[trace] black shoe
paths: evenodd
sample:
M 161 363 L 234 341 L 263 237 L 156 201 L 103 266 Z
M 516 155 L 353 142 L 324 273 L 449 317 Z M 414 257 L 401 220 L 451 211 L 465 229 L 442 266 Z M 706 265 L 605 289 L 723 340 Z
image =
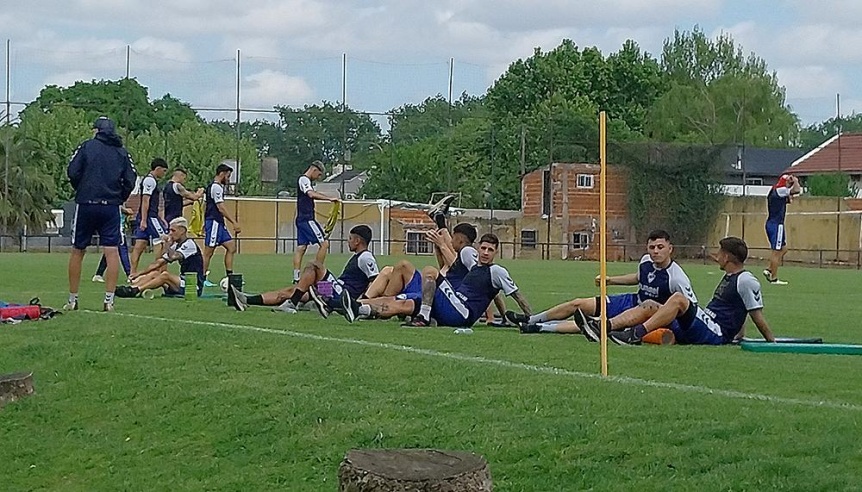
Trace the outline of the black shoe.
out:
M 595 319 L 584 314 L 582 310 L 578 309 L 573 317 L 581 332 L 589 342 L 599 342 L 601 338 L 601 330 L 600 321 L 595 320 Z
M 340 298 L 341 303 L 344 310 L 344 317 L 351 323 L 355 322 L 359 315 L 359 303 L 354 300 L 345 289 Z
M 521 313 L 517 313 L 513 311 L 505 311 L 505 317 L 508 321 L 517 325 L 523 324 L 527 324 L 529 321 L 529 317 L 526 315 Z
M 242 312 L 246 310 L 248 306 L 247 296 L 231 284 L 229 287 L 229 292 L 232 293 L 234 301 L 233 306 L 236 310 Z
M 520 323 L 519 326 L 519 330 L 521 334 L 536 334 L 542 332 L 538 324 Z
M 327 318 L 330 313 L 330 310 L 327 304 L 324 300 L 316 291 L 315 287 L 311 286 L 308 292 L 311 299 L 314 305 L 319 313 L 323 318 Z
M 454 200 L 457 196 L 449 194 L 444 197 L 436 203 L 432 205 L 428 212 L 428 216 L 433 219 L 435 219 L 435 217 L 438 213 L 442 213 L 444 216 L 448 214 L 450 205 Z
M 642 343 L 640 338 L 635 335 L 633 328 L 627 328 L 626 330 L 612 332 L 608 335 L 611 341 L 618 345 L 639 345 Z
M 406 327 L 431 327 L 430 323 L 426 320 L 421 315 L 417 315 L 417 316 L 413 318 L 409 321 L 402 324 L 401 326 Z

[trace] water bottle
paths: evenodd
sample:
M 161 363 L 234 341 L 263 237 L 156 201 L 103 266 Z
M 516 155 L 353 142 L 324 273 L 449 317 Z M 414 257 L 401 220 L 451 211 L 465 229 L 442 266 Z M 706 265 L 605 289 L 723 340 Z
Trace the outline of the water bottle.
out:
M 455 335 L 456 334 L 471 334 L 473 333 L 473 329 L 469 328 L 458 328 L 454 330 Z
M 182 291 L 184 288 L 184 299 L 187 301 L 192 301 L 197 299 L 197 284 L 198 278 L 196 272 L 187 272 L 181 276 L 181 283 L 180 287 Z

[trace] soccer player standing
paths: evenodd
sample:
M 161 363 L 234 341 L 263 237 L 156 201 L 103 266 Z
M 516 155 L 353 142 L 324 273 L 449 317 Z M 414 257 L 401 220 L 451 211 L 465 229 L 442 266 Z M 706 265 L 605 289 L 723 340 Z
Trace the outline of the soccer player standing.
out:
M 160 158 L 154 158 L 150 166 L 151 170 L 141 181 L 139 190 L 140 203 L 136 218 L 137 227 L 134 233 L 134 243 L 131 258 L 131 264 L 132 274 L 137 273 L 140 257 L 148 244 L 152 244 L 157 256 L 161 256 L 161 249 L 162 237 L 165 236 L 167 227 L 159 210 L 160 200 L 160 191 L 158 185 L 158 180 L 164 177 L 167 171 L 167 162 Z
M 205 273 L 209 271 L 209 264 L 217 246 L 221 246 L 225 249 L 224 264 L 227 276 L 233 273 L 233 258 L 236 251 L 236 245 L 232 237 L 225 227 L 225 220 L 232 224 L 234 233 L 238 235 L 241 231 L 240 223 L 228 212 L 224 202 L 225 189 L 233 170 L 230 166 L 221 163 L 216 169 L 216 175 L 213 181 L 207 188 L 205 194 L 206 199 L 205 210 L 204 235 L 205 243 L 203 264 Z
M 98 232 L 107 262 L 103 311 L 113 311 L 114 293 L 116 287 L 120 260 L 118 249 L 121 239 L 120 207 L 127 200 L 135 186 L 136 175 L 132 160 L 121 139 L 116 133 L 113 121 L 106 117 L 100 117 L 93 123 L 94 137 L 79 146 L 68 165 L 67 174 L 75 193 L 76 209 L 72 227 L 73 245 L 68 266 L 69 294 L 68 302 L 63 308 L 67 310 L 77 310 L 81 271 L 84 255 L 94 233 Z
M 300 275 L 302 260 L 309 244 L 318 244 L 319 248 L 315 258 L 318 264 L 323 264 L 329 247 L 329 240 L 325 237 L 323 229 L 315 218 L 315 207 L 314 200 L 326 200 L 334 203 L 339 201 L 339 198 L 330 197 L 314 190 L 312 182 L 320 179 L 326 171 L 322 161 L 316 160 L 311 163 L 305 172 L 299 176 L 297 184 L 297 193 L 296 216 L 295 222 L 297 234 L 297 246 L 293 261 L 293 282 L 298 283 Z
M 783 258 L 787 251 L 786 244 L 785 218 L 787 205 L 792 200 L 792 196 L 798 195 L 801 191 L 801 187 L 797 177 L 789 174 L 781 175 L 777 183 L 773 186 L 767 196 L 768 215 L 765 227 L 771 250 L 769 267 L 762 272 L 771 285 L 787 285 L 785 281 L 779 280 L 778 269 Z

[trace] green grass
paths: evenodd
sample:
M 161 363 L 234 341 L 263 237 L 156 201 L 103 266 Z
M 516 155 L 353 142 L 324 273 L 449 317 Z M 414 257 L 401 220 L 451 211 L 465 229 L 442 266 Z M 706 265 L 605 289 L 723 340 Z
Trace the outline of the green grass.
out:
M 747 353 L 735 347 L 610 347 L 610 373 L 635 379 L 604 379 L 584 375 L 599 372 L 598 346 L 576 335 L 521 335 L 509 330 L 480 328 L 471 336 L 454 335 L 450 329 L 402 330 L 395 321 L 350 324 L 338 317 L 323 321 L 313 313 L 277 314 L 261 309 L 238 313 L 217 301 L 118 300 L 116 315 L 78 311 L 50 321 L 0 327 L 0 373 L 34 370 L 37 394 L 0 409 L 0 472 L 3 490 L 337 490 L 337 468 L 347 449 L 370 447 L 427 447 L 474 451 L 488 458 L 497 491 L 613 490 L 853 490 L 862 474 L 862 357 Z M 765 312 L 776 333 L 783 336 L 821 336 L 828 342 L 862 343 L 859 271 L 785 268 L 786 287 L 764 286 Z M 577 296 L 595 295 L 596 263 L 503 261 L 535 309 Z M 65 255 L 1 254 L 0 259 L 0 299 L 20 302 L 39 294 L 45 304 L 60 307 L 66 298 Z M 250 291 L 279 287 L 291 274 L 288 256 L 245 256 L 236 258 Z M 701 300 L 707 300 L 720 277 L 715 266 L 685 265 Z M 101 285 L 84 282 L 82 309 L 101 307 Z M 636 264 L 610 264 L 611 274 L 631 271 Z M 98 257 L 89 255 L 86 271 L 91 272 Z M 330 263 L 339 269 L 345 257 L 333 256 Z M 688 386 L 651 386 L 650 381 Z

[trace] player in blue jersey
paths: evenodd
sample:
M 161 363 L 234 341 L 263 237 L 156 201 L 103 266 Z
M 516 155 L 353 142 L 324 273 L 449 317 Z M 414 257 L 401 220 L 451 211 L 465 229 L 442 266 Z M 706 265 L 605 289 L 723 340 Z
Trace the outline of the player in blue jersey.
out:
M 205 190 L 204 239 L 204 273 L 209 272 L 209 265 L 216 247 L 220 246 L 225 249 L 224 262 L 226 276 L 233 273 L 233 259 L 236 252 L 236 245 L 224 222 L 226 221 L 231 224 L 236 235 L 240 234 L 241 227 L 238 221 L 229 212 L 224 202 L 225 188 L 228 183 L 233 170 L 229 165 L 221 164 L 216 167 L 216 174 L 213 181 Z
M 164 215 L 166 222 L 170 223 L 173 219 L 183 216 L 183 211 L 184 207 L 190 205 L 204 196 L 204 189 L 200 188 L 194 193 L 186 189 L 184 185 L 187 174 L 184 169 L 178 168 L 173 171 L 171 179 L 165 184 L 162 194 L 164 205 Z
M 607 285 L 638 285 L 637 293 L 616 294 L 607 296 L 607 315 L 615 329 L 623 329 L 641 317 L 627 311 L 638 307 L 655 310 L 659 305 L 664 303 L 675 293 L 679 293 L 693 302 L 698 302 L 689 278 L 680 266 L 672 259 L 673 245 L 669 234 L 663 230 L 655 230 L 649 233 L 647 244 L 647 254 L 641 258 L 637 272 L 625 275 L 607 277 Z M 525 319 L 512 313 L 506 313 L 510 321 L 518 323 L 523 333 L 582 333 L 591 341 L 598 341 L 598 337 L 586 326 L 587 318 L 600 316 L 599 297 L 577 298 Z M 567 319 L 574 316 L 574 321 L 554 321 Z M 598 287 L 600 280 L 597 276 L 595 282 Z
M 338 278 L 322 264 L 315 262 L 310 263 L 303 269 L 298 282 L 294 285 L 278 290 L 255 295 L 251 295 L 240 291 L 231 286 L 231 290 L 236 299 L 236 309 L 243 312 L 249 305 L 270 306 L 278 306 L 281 311 L 295 314 L 297 305 L 311 299 L 322 316 L 326 317 L 334 310 L 340 307 L 340 295 L 346 295 L 354 299 L 361 296 L 378 274 L 378 268 L 375 256 L 367 249 L 372 240 L 372 229 L 366 225 L 359 225 L 351 229 L 348 238 L 348 246 L 353 255 L 348 261 Z M 314 289 L 317 282 L 329 282 L 332 287 L 332 296 L 323 296 Z
M 433 267 L 426 267 L 423 271 L 423 281 L 422 294 L 409 296 L 405 299 L 393 298 L 384 298 L 364 300 L 356 302 L 348 297 L 342 296 L 345 317 L 351 322 L 360 317 L 373 317 L 386 318 L 402 315 L 414 316 L 408 326 L 420 327 L 429 326 L 432 319 L 442 326 L 461 327 L 468 327 L 473 325 L 485 311 L 489 304 L 496 299 L 499 292 L 512 297 L 528 316 L 531 311 L 526 299 L 512 280 L 506 269 L 493 263 L 500 242 L 494 234 L 486 234 L 479 240 L 479 256 L 478 265 L 467 274 L 456 289 Z
M 137 273 L 140 257 L 148 245 L 152 245 L 157 257 L 162 254 L 162 238 L 166 233 L 166 226 L 163 220 L 163 215 L 160 210 L 160 190 L 157 182 L 164 177 L 167 171 L 167 164 L 162 158 L 156 158 L 151 162 L 150 171 L 141 181 L 139 187 L 139 206 L 135 221 L 137 225 L 133 238 L 133 249 L 130 257 L 132 274 Z
M 315 200 L 324 200 L 332 202 L 338 202 L 339 198 L 327 196 L 314 190 L 312 183 L 320 179 L 325 174 L 325 167 L 321 161 L 317 160 L 312 162 L 303 174 L 297 179 L 297 197 L 295 222 L 297 234 L 297 247 L 294 255 L 293 264 L 294 271 L 293 276 L 294 283 L 298 282 L 300 275 L 303 257 L 309 244 L 318 244 L 319 248 L 315 259 L 317 263 L 323 264 L 329 247 L 329 239 L 325 237 L 324 230 L 315 218 Z
M 763 274 L 771 285 L 785 285 L 788 283 L 778 278 L 778 269 L 787 251 L 786 244 L 785 218 L 787 204 L 791 203 L 792 197 L 801 193 L 801 186 L 797 177 L 786 173 L 780 177 L 778 181 L 770 190 L 767 196 L 767 203 L 768 215 L 765 227 L 771 250 L 768 269 L 763 270 Z
M 767 342 L 776 341 L 763 314 L 763 303 L 760 282 L 743 267 L 748 255 L 747 245 L 741 238 L 727 237 L 720 241 L 720 248 L 715 258 L 725 274 L 719 283 L 711 300 L 706 307 L 701 307 L 680 293 L 673 294 L 664 305 L 632 327 L 610 333 L 609 338 L 617 344 L 640 344 L 643 337 L 651 331 L 670 325 L 678 344 L 695 344 L 718 345 L 732 343 L 742 330 L 747 316 L 749 316 Z M 674 320 L 679 323 L 676 327 L 671 326 Z
M 163 288 L 165 296 L 177 297 L 186 295 L 183 275 L 192 274 L 197 276 L 197 296 L 202 292 L 204 276 L 203 258 L 200 250 L 196 243 L 188 236 L 188 221 L 184 218 L 180 217 L 172 220 L 169 225 L 169 232 L 167 238 L 166 251 L 144 270 L 131 278 L 131 286 L 124 289 L 123 296 L 134 297 L 148 290 Z M 180 271 L 179 275 L 171 273 L 167 270 L 167 264 L 178 262 L 180 266 Z

